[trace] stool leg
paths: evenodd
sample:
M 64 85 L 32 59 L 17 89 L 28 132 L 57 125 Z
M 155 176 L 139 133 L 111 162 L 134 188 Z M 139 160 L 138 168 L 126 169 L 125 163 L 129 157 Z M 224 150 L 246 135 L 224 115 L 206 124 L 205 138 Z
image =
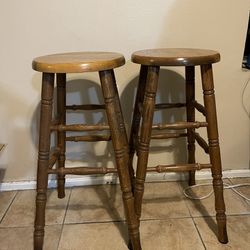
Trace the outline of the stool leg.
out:
M 117 167 L 122 193 L 125 212 L 129 233 L 130 239 L 132 244 L 133 250 L 140 250 L 141 248 L 139 234 L 139 225 L 138 220 L 135 213 L 134 206 L 134 198 L 132 193 L 132 189 L 128 167 L 128 146 L 123 118 L 121 108 L 120 110 L 120 105 L 117 105 L 119 98 L 114 76 L 113 70 L 108 70 L 104 71 L 99 72 L 101 82 L 105 105 L 107 117 L 111 132 L 111 136 L 115 154 Z
M 40 125 L 39 146 L 38 159 L 37 182 L 36 209 L 35 221 L 34 240 L 34 249 L 38 250 L 42 249 L 43 245 L 44 234 L 45 218 L 45 211 L 47 196 L 47 192 L 48 176 L 47 171 L 49 163 L 50 143 L 50 127 L 52 116 L 53 91 L 54 85 L 54 74 L 50 73 L 43 73 L 42 88 L 41 112 L 40 121 Z
M 116 86 L 114 89 L 115 93 L 115 97 L 114 100 L 116 104 L 117 109 L 116 111 L 119 116 L 119 120 L 121 124 L 124 124 L 123 116 L 121 112 L 122 108 L 121 107 L 119 96 L 118 90 Z M 132 188 L 132 192 L 133 192 L 134 174 L 134 172 L 133 165 L 128 164 L 128 169 L 131 182 Z M 125 136 L 124 136 L 120 139 L 124 140 L 123 143 L 124 145 L 128 145 L 128 140 L 127 133 L 124 125 L 121 126 L 122 134 L 123 132 Z M 114 72 L 112 69 L 112 74 L 113 82 L 115 82 L 115 77 Z M 128 154 L 129 150 L 127 153 Z M 127 149 L 128 151 L 128 148 Z
M 142 107 L 145 89 L 146 80 L 147 74 L 147 66 L 141 65 L 141 66 L 138 85 L 135 102 L 133 113 L 132 123 L 130 135 L 129 144 L 129 163 L 130 169 L 133 169 L 133 158 L 136 150 L 136 146 L 138 143 L 138 137 L 141 115 L 140 107 Z M 133 170 L 132 184 L 134 185 L 135 180 L 134 179 L 134 172 Z
M 195 120 L 195 109 L 193 104 L 195 100 L 195 70 L 194 66 L 189 66 L 185 67 L 186 90 L 186 108 L 187 122 L 194 122 Z M 188 146 L 187 144 L 188 150 L 188 163 L 190 164 L 195 163 L 195 146 L 194 129 L 187 129 L 187 136 Z M 189 185 L 195 185 L 195 171 L 189 171 Z
M 227 243 L 228 241 L 226 226 L 225 203 L 224 204 L 223 189 L 222 172 L 220 151 L 219 144 L 217 123 L 216 108 L 214 90 L 213 76 L 212 69 L 212 65 L 211 64 L 207 65 L 201 65 L 201 69 L 202 83 L 204 98 L 204 103 L 207 114 L 206 119 L 208 123 L 207 131 L 208 135 L 210 161 L 212 165 L 212 169 L 213 185 L 215 197 L 215 204 L 216 216 L 218 227 L 218 238 L 221 243 Z
M 66 112 L 65 108 L 66 104 L 66 74 L 62 73 L 58 74 L 57 75 L 57 113 L 59 121 L 59 124 L 64 125 L 65 125 L 66 121 Z M 58 131 L 57 134 L 57 146 L 60 150 L 60 152 L 58 160 L 58 168 L 64 168 L 65 166 L 65 152 L 66 144 L 65 140 L 66 132 L 64 131 Z M 64 198 L 65 196 L 65 175 L 59 174 L 57 176 L 57 180 L 58 198 Z
M 159 66 L 148 66 L 147 80 L 146 81 L 145 92 L 143 104 L 142 117 L 142 121 L 140 137 L 138 147 L 138 158 L 136 175 L 135 192 L 134 190 L 135 202 L 135 209 L 139 219 L 141 215 L 141 208 L 144 189 L 144 184 L 146 176 L 146 170 L 148 161 L 149 147 L 152 127 L 154 111 L 155 103 L 155 98 L 157 89 L 159 73 Z

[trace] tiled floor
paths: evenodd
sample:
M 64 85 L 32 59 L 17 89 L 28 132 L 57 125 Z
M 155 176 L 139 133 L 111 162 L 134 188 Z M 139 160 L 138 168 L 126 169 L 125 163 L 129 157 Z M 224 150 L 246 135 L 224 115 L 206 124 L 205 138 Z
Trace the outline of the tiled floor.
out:
M 142 249 L 147 250 L 159 250 L 168 249 L 173 250 L 177 249 L 181 250 L 190 249 L 194 250 L 207 249 L 215 250 L 220 249 L 246 250 L 250 249 L 250 203 L 238 196 L 231 190 L 225 190 L 225 197 L 227 210 L 229 243 L 225 245 L 218 243 L 215 233 L 216 228 L 213 196 L 201 201 L 191 201 L 184 197 L 181 190 L 187 185 L 182 182 L 166 182 L 162 183 L 146 183 L 141 226 L 141 233 Z M 119 186 L 111 185 L 67 189 L 65 198 L 61 200 L 57 198 L 56 190 L 49 190 L 46 214 L 45 242 L 44 249 L 49 250 L 126 250 L 127 234 Z M 27 250 L 32 249 L 32 241 L 35 191 L 0 192 L 0 250 Z M 250 178 L 226 179 L 226 183 L 250 183 Z M 194 191 L 193 194 L 203 195 L 212 188 L 203 186 Z M 250 187 L 238 189 L 250 198 Z

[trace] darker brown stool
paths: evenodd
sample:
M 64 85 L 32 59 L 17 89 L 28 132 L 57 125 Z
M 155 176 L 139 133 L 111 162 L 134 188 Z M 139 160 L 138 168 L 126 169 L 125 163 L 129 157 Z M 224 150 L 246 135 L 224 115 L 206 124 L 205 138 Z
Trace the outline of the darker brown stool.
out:
M 122 65 L 126 62 L 121 54 L 104 52 L 83 52 L 81 53 L 71 53 L 50 55 L 34 59 L 32 65 L 34 70 L 38 71 L 43 73 L 42 82 L 42 93 L 39 144 L 37 180 L 36 213 L 35 219 L 34 242 L 34 249 L 38 250 L 42 249 L 44 236 L 45 216 L 46 198 L 48 179 L 49 174 L 57 174 L 58 197 L 62 199 L 65 195 L 65 175 L 69 174 L 84 175 L 95 174 L 118 173 L 122 192 L 126 218 L 129 232 L 130 242 L 134 250 L 140 250 L 139 229 L 139 223 L 134 208 L 134 198 L 132 193 L 130 175 L 128 167 L 128 142 L 126 133 L 113 69 Z M 65 168 L 65 159 L 66 141 L 103 141 L 112 140 L 115 155 L 117 168 L 78 167 L 70 168 Z M 93 72 L 98 71 L 105 105 L 80 105 L 66 106 L 66 73 L 76 73 Z M 94 124 L 96 125 L 80 124 L 76 124 L 66 125 L 66 109 L 94 110 L 99 109 L 105 109 L 108 121 L 108 125 Z M 71 137 L 66 135 L 66 131 L 100 131 L 105 130 L 109 131 L 110 135 L 106 136 L 102 135 L 95 135 Z M 56 85 L 57 97 L 56 110 L 57 114 L 55 119 L 52 119 L 53 104 L 54 82 L 55 74 L 56 76 Z M 57 143 L 56 148 L 53 152 L 50 145 L 51 131 L 57 132 Z
M 134 190 L 136 215 L 140 218 L 144 188 L 144 184 L 147 171 L 166 172 L 178 172 L 180 171 L 189 172 L 189 185 L 195 184 L 195 171 L 206 168 L 211 168 L 213 180 L 213 185 L 215 196 L 215 204 L 216 216 L 218 227 L 218 238 L 220 242 L 224 243 L 228 242 L 226 227 L 226 223 L 225 206 L 224 202 L 221 161 L 218 134 L 214 87 L 212 68 L 212 64 L 217 62 L 221 59 L 219 53 L 210 50 L 190 49 L 154 49 L 150 50 L 144 50 L 133 53 L 132 58 L 133 62 L 141 65 L 140 75 L 135 104 L 129 144 L 130 144 L 130 159 L 129 163 L 131 168 L 135 151 L 137 151 L 138 156 L 136 176 Z M 177 138 L 183 136 L 187 136 L 188 160 L 188 164 L 168 165 L 160 165 L 156 167 L 147 167 L 150 139 L 158 139 Z M 185 66 L 186 90 L 186 103 L 181 103 L 155 104 L 155 100 L 157 88 L 160 66 Z M 186 107 L 186 114 L 187 120 L 169 124 L 159 124 L 153 125 L 153 121 L 154 109 L 173 108 L 178 108 L 181 107 Z M 195 101 L 195 66 L 200 66 L 204 99 L 204 106 Z M 195 141 L 209 154 L 210 160 L 209 164 L 200 164 L 195 161 Z M 167 132 L 163 134 L 156 135 L 151 133 L 152 129 L 177 130 L 186 130 L 186 133 L 174 133 Z M 207 128 L 208 143 L 194 130 L 203 127 Z M 205 121 L 199 122 L 195 121 L 195 110 L 201 112 L 205 117 Z

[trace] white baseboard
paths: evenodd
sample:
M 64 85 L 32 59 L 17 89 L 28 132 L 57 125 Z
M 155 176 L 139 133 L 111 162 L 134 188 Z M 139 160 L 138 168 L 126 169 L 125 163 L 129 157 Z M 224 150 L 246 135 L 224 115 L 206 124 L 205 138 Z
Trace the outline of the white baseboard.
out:
M 113 184 L 120 183 L 116 175 L 107 175 L 105 176 L 81 176 L 80 178 L 74 177 L 76 178 L 70 177 L 66 178 L 66 187 L 85 186 L 94 185 L 109 184 Z M 146 182 L 174 181 L 187 180 L 187 174 L 183 173 L 148 173 L 147 176 Z M 0 191 L 26 190 L 32 189 L 36 189 L 36 181 L 22 181 L 18 182 L 6 182 L 0 183 Z M 250 169 L 242 169 L 240 170 L 229 170 L 223 171 L 223 178 L 250 177 Z M 211 171 L 196 171 L 196 180 L 212 179 L 211 175 Z M 50 188 L 56 188 L 56 180 L 50 179 L 48 186 Z

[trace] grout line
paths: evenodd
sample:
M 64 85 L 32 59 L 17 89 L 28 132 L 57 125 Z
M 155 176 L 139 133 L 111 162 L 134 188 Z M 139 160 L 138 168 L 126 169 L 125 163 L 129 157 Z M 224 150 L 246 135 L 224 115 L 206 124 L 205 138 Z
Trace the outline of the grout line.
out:
M 122 220 L 114 220 L 110 221 L 95 221 L 79 222 L 70 222 L 63 225 L 85 225 L 98 224 L 102 224 L 117 223 L 126 223 L 126 221 L 124 220 L 120 221 Z
M 168 218 L 151 219 L 143 219 L 139 221 L 161 221 L 176 220 L 189 219 L 192 217 L 170 217 Z
M 177 182 L 178 187 L 182 196 L 186 207 L 189 213 L 190 217 L 191 219 L 192 217 L 192 215 L 188 205 L 187 200 L 183 193 L 183 189 L 180 183 L 181 182 Z
M 68 209 L 71 196 L 72 192 L 72 188 L 70 188 L 70 191 L 69 196 L 65 210 L 64 216 L 61 226 L 61 231 L 60 236 L 58 241 L 57 250 L 59 247 L 62 236 L 63 229 L 65 222 L 66 216 Z
M 65 225 L 61 224 L 60 236 L 59 237 L 56 249 L 58 250 L 59 248 L 60 243 L 62 235 L 63 227 Z
M 242 216 L 240 215 L 245 216 L 249 216 L 250 214 L 250 212 L 240 212 L 238 213 L 229 213 L 231 214 L 226 213 L 227 218 L 229 216 Z M 212 217 L 216 217 L 216 216 L 215 212 L 214 214 L 200 215 L 196 215 L 190 217 L 194 218 L 205 218 Z
M 198 234 L 203 245 L 205 250 L 207 249 L 202 237 L 200 232 L 194 220 L 194 218 L 191 218 L 195 228 Z
M 64 224 L 50 224 L 45 226 L 45 227 L 69 225 L 82 225 L 100 224 L 119 223 L 126 223 L 126 221 L 124 220 L 115 220 L 113 221 L 104 221 L 86 222 L 72 222 Z M 140 220 L 141 222 L 160 221 L 177 220 L 190 219 L 213 218 L 217 218 L 214 216 L 205 216 L 201 217 L 186 217 L 168 218 L 162 218 L 156 219 L 158 218 L 148 219 L 144 219 Z M 12 227 L 4 226 L 4 227 L 0 225 L 0 229 L 4 229 L 9 228 L 9 229 L 22 228 L 28 228 L 33 227 L 33 225 L 21 226 L 10 226 Z M 238 214 L 234 215 L 227 215 L 227 217 L 249 217 L 249 215 L 245 214 Z
M 239 184 L 243 184 L 241 183 L 236 183 L 232 181 L 234 180 L 231 180 L 236 178 L 228 178 L 229 181 L 231 185 Z M 247 200 L 242 197 L 239 198 L 243 199 L 244 202 L 249 206 L 250 206 L 250 201 Z M 242 193 L 242 192 L 241 191 L 241 193 Z M 246 197 L 247 197 L 247 196 L 246 195 Z
M 27 228 L 31 228 L 34 226 L 32 225 L 22 225 L 18 226 L 0 226 L 0 229 L 14 229 Z M 44 227 L 51 226 L 55 226 L 59 224 L 53 224 L 51 225 L 47 225 Z
M 86 223 L 86 225 L 91 224 L 97 224 L 120 223 L 126 223 L 126 222 L 125 218 L 124 220 L 118 220 L 96 221 L 77 222 L 70 222 L 63 225 L 77 225 L 81 224 L 85 225 Z M 143 219 L 139 220 L 142 222 L 153 221 L 161 221 L 176 220 L 189 219 L 192 217 L 171 217 L 167 218 L 155 218 Z
M 194 220 L 194 218 L 188 205 L 187 199 L 185 198 L 184 197 L 184 201 L 187 208 L 189 212 L 190 216 L 191 219 L 196 230 L 198 234 L 202 244 L 205 250 L 207 249 L 200 233 L 196 224 Z M 179 182 L 178 181 L 178 186 L 182 194 L 183 194 L 183 189 Z
M 16 192 L 11 201 L 9 205 L 3 215 L 0 221 L 0 227 L 1 225 L 1 224 L 3 221 L 6 215 L 14 201 L 17 195 L 20 191 L 16 191 Z
M 176 220 L 189 219 L 193 219 L 210 218 L 214 218 L 215 220 L 215 216 L 204 216 L 200 217 L 188 217 L 166 218 L 144 219 L 140 220 L 141 222 L 160 221 Z M 64 224 L 65 225 L 78 225 L 83 224 L 81 225 L 99 224 L 118 223 L 126 223 L 126 221 L 124 220 L 116 220 L 112 221 L 105 221 L 87 222 L 72 222 Z M 10 228 L 8 229 L 23 228 L 28 228 L 33 227 L 33 225 L 29 225 L 25 226 L 26 225 L 16 226 L 10 226 L 12 227 L 4 226 L 4 227 L 0 225 L 0 229 L 5 229 Z M 247 214 L 237 214 L 233 215 L 227 215 L 227 217 L 249 217 L 249 215 Z M 50 225 L 46 225 L 46 227 L 57 226 L 63 226 L 63 224 L 48 224 Z
M 65 210 L 64 216 L 63 220 L 62 225 L 64 225 L 66 217 L 67 212 L 68 210 L 71 197 L 72 192 L 72 188 L 70 188 L 70 191 L 69 196 Z
M 249 217 L 250 215 L 250 214 L 229 214 L 231 215 L 226 214 L 227 217 L 241 217 L 241 216 L 245 217 Z M 213 217 L 215 217 L 214 215 Z M 212 216 L 211 215 L 211 217 L 212 217 Z

